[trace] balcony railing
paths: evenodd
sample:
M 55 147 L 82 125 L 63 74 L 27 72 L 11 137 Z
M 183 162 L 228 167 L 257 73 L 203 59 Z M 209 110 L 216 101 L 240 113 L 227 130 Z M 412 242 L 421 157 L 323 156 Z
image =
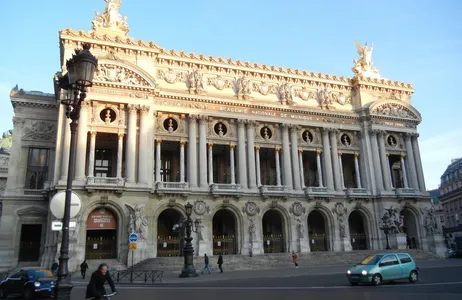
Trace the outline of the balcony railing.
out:
M 305 190 L 305 195 L 310 198 L 313 197 L 329 197 L 329 193 L 327 187 L 306 187 Z
M 260 187 L 260 191 L 263 197 L 274 196 L 287 196 L 288 194 L 288 190 L 286 186 L 281 186 L 267 185 L 263 185 L 261 186 Z
M 400 197 L 401 197 L 412 196 L 410 197 L 416 196 L 417 192 L 417 190 L 413 188 L 397 188 L 395 191 L 397 196 Z
M 190 193 L 188 183 L 184 182 L 156 182 L 155 187 L 156 185 L 156 190 L 158 194 L 188 194 Z
M 125 182 L 124 178 L 106 177 L 88 177 L 87 180 L 87 185 L 92 186 L 124 186 Z
M 212 184 L 211 185 L 211 192 L 212 194 L 217 196 L 222 195 L 233 195 L 237 196 L 241 194 L 241 186 L 238 184 L 228 184 L 218 183 L 214 183 Z
M 347 197 L 352 197 L 356 198 L 361 197 L 368 197 L 369 195 L 368 190 L 364 188 L 347 188 L 346 193 Z

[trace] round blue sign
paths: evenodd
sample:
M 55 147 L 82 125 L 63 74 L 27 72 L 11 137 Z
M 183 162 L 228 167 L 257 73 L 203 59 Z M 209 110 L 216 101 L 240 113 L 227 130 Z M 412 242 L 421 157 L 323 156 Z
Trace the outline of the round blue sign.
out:
M 130 233 L 129 240 L 129 241 L 133 243 L 137 242 L 138 238 L 138 235 L 136 233 L 132 233 L 131 235 Z

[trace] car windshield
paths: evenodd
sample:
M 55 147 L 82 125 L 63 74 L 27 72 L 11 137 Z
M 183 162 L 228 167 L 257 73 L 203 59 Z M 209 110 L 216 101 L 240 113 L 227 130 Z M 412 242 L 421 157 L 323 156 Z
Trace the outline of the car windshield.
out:
M 47 279 L 52 278 L 54 277 L 51 271 L 50 271 L 46 269 L 33 269 L 28 271 L 29 277 L 33 277 L 32 276 L 37 279 Z
M 360 263 L 362 265 L 374 265 L 384 256 L 382 255 L 372 255 L 370 256 L 369 256 Z

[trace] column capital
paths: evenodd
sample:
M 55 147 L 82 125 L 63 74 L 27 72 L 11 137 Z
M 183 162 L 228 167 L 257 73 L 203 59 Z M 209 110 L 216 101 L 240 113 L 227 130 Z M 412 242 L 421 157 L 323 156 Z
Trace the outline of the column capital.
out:
M 280 147 L 276 147 L 275 150 L 278 154 L 281 150 L 281 148 Z
M 282 123 L 279 125 L 283 128 L 290 128 L 291 126 L 291 124 L 286 123 Z
M 406 132 L 407 133 L 403 133 L 402 136 L 403 136 L 405 140 L 409 140 L 413 137 L 414 133 Z
M 260 146 L 255 146 L 255 151 L 259 152 L 260 150 Z
M 386 152 L 386 156 L 388 159 L 390 154 L 388 152 L 387 154 Z
M 81 107 L 83 108 L 87 108 L 91 106 L 91 101 L 89 100 L 85 100 L 81 102 Z
M 123 139 L 123 138 L 125 134 L 126 133 L 121 132 L 119 133 L 118 134 L 118 139 Z
M 242 127 L 245 126 L 245 125 L 247 121 L 248 120 L 242 119 L 237 119 L 238 126 Z
M 303 149 L 299 148 L 298 151 L 299 154 L 301 154 L 305 151 Z
M 151 108 L 149 107 L 151 106 L 143 105 L 141 106 L 140 107 L 140 113 L 143 115 L 148 115 L 150 111 Z
M 341 157 L 343 153 L 342 152 L 338 152 L 338 156 Z
M 191 121 L 197 121 L 199 119 L 199 115 L 193 114 L 189 114 L 188 116 Z
M 90 136 L 93 137 L 91 138 L 96 137 L 97 133 L 97 131 L 93 130 L 91 131 L 90 132 Z
M 298 131 L 300 128 L 301 127 L 295 124 L 290 124 L 289 127 L 292 132 L 298 132 Z
M 128 107 L 129 113 L 136 113 L 138 109 L 138 105 L 132 104 L 130 104 L 126 107 Z
M 182 140 L 179 142 L 181 147 L 184 147 L 185 146 L 187 142 Z
M 209 149 L 213 149 L 213 143 L 208 143 L 208 145 Z
M 257 125 L 257 122 L 254 120 L 246 120 L 246 125 L 247 123 L 248 127 L 253 127 Z
M 163 142 L 162 141 L 161 139 L 157 139 L 156 142 L 157 145 L 159 145 Z
M 357 158 L 355 159 L 359 158 L 360 154 L 358 153 L 354 153 L 354 158 Z
M 406 154 L 402 153 L 401 152 L 400 156 L 402 159 L 406 158 Z
M 375 136 L 379 135 L 382 130 L 374 129 L 370 129 L 369 132 L 370 135 L 372 136 L 376 135 Z
M 323 152 L 320 150 L 316 150 L 316 155 L 319 156 L 321 156 L 319 155 Z
M 234 150 L 236 146 L 235 144 L 230 144 L 229 146 L 231 150 Z
M 201 115 L 200 114 L 199 119 L 201 125 L 208 123 L 208 121 L 209 117 L 205 115 Z

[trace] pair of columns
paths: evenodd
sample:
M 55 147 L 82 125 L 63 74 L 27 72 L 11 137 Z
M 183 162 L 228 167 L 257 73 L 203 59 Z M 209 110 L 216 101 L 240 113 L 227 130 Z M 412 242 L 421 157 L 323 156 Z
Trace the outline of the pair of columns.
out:
M 418 134 L 405 133 L 404 138 L 406 151 L 406 155 L 401 154 L 400 161 L 403 177 L 404 188 L 410 187 L 422 191 L 426 191 L 418 142 Z M 376 171 L 376 183 L 378 191 L 392 191 L 393 188 L 392 183 L 391 168 L 390 170 L 389 156 L 386 152 L 385 145 L 385 132 L 382 130 L 370 130 L 369 132 L 371 141 L 373 164 Z M 410 174 L 408 175 L 408 169 Z

